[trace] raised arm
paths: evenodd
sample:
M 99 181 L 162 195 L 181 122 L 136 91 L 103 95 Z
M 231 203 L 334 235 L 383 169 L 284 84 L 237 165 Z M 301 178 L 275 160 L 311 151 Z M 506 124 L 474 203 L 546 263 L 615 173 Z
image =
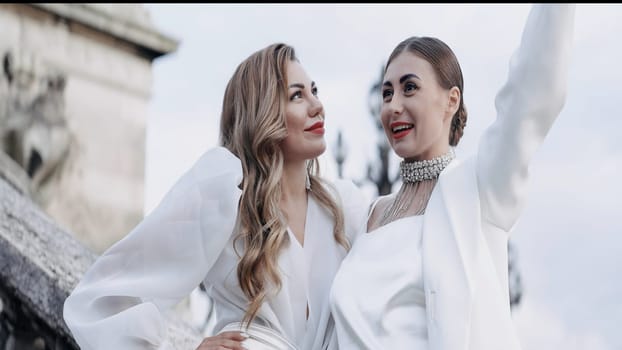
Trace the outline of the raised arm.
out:
M 204 278 L 231 236 L 236 218 L 240 192 L 238 185 L 242 179 L 242 171 L 240 161 L 226 149 L 219 147 L 204 154 L 194 166 L 171 189 L 156 209 L 125 237 L 107 250 L 91 267 L 66 301 L 64 307 L 64 318 L 81 349 L 166 349 L 167 312 L 170 308 L 189 294 Z
M 529 162 L 540 145 L 563 107 L 566 95 L 567 76 L 574 26 L 575 4 L 534 4 L 529 14 L 519 47 L 510 60 L 508 80 L 496 96 L 495 103 L 498 118 L 485 132 L 479 144 L 477 164 L 478 185 L 483 219 L 507 232 L 511 230 L 519 215 L 525 200 Z

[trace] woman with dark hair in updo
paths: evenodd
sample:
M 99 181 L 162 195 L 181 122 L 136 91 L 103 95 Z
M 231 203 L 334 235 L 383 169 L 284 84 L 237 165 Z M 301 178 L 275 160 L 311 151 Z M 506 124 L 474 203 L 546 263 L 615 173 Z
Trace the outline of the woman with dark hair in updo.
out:
M 451 49 L 439 39 L 427 37 L 411 37 L 398 44 L 387 61 L 382 88 L 381 119 L 389 142 L 395 153 L 403 159 L 400 166 L 402 185 L 397 193 L 381 197 L 374 202 L 368 220 L 367 229 L 354 243 L 335 278 L 331 294 L 331 306 L 335 320 L 339 347 L 345 349 L 482 350 L 515 350 L 520 348 L 512 323 L 509 303 L 507 245 L 509 235 L 520 214 L 525 198 L 529 162 L 564 105 L 575 5 L 548 5 L 536 4 L 530 12 L 518 50 L 511 60 L 508 81 L 496 97 L 497 120 L 483 135 L 476 156 L 463 160 L 455 159 L 454 147 L 458 144 L 467 120 L 462 72 L 459 63 Z

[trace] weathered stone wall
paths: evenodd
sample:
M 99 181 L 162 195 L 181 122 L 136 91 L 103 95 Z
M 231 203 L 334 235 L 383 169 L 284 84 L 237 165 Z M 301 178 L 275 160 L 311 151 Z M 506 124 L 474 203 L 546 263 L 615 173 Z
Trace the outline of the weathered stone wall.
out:
M 109 5 L 105 4 L 0 4 L 0 53 L 14 52 L 17 62 L 34 70 L 62 71 L 65 76 L 64 97 L 64 112 L 71 143 L 62 164 L 41 190 L 41 206 L 59 225 L 76 234 L 79 240 L 96 252 L 101 252 L 132 229 L 143 218 L 146 125 L 152 82 L 152 63 L 155 58 L 176 49 L 177 42 L 161 34 L 150 25 L 148 14 L 142 4 Z
M 15 189 L 0 177 L 0 350 L 35 349 L 78 349 L 62 317 L 63 302 L 93 261 L 97 256 L 75 239 L 73 235 L 58 227 L 53 220 L 28 198 Z M 172 320 L 169 329 L 169 341 L 173 348 L 182 350 L 193 349 L 199 344 L 201 338 L 197 331 L 178 320 Z

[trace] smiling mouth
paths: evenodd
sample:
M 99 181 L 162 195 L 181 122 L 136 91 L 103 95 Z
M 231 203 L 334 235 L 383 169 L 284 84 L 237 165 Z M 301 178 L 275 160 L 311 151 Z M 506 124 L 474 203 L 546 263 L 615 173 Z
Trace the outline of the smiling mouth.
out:
M 395 122 L 390 125 L 391 131 L 394 139 L 399 139 L 405 136 L 414 128 L 414 124 L 407 123 L 403 122 Z
M 324 132 L 324 123 L 322 122 L 317 122 L 313 124 L 313 125 L 303 131 L 305 131 L 310 132 L 318 134 L 323 134 Z
M 404 124 L 394 127 L 392 127 L 392 131 L 394 134 L 407 130 L 414 128 L 414 125 L 410 124 Z

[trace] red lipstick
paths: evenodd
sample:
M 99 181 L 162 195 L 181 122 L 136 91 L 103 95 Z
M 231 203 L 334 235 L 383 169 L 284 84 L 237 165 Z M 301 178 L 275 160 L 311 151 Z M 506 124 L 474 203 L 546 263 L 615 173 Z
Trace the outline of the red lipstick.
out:
M 411 132 L 414 127 L 414 124 L 398 121 L 390 124 L 391 131 L 394 139 L 400 139 L 404 137 L 409 133 Z
M 306 131 L 311 132 L 315 134 L 320 134 L 320 135 L 324 134 L 325 130 L 324 127 L 324 123 L 321 121 L 319 121 L 315 123 L 308 128 L 303 131 Z

